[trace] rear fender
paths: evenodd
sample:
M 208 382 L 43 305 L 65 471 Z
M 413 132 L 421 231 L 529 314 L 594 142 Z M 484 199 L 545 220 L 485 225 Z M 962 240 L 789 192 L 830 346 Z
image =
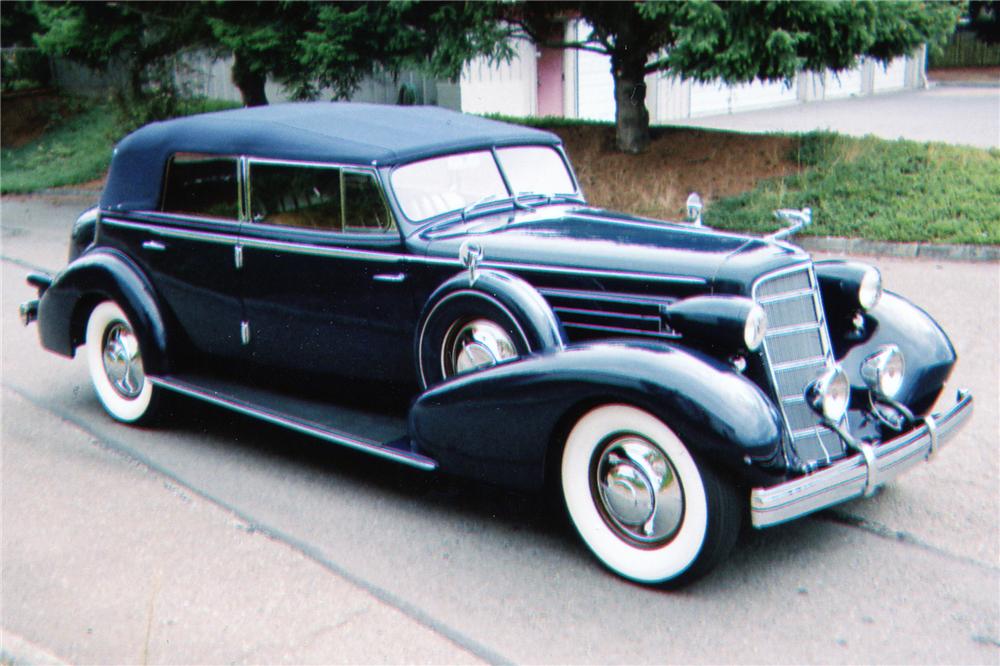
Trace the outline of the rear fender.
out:
M 57 275 L 40 300 L 38 321 L 42 345 L 48 350 L 70 357 L 74 356 L 76 348 L 84 343 L 87 318 L 94 305 L 104 300 L 113 300 L 120 306 L 133 325 L 140 344 L 145 369 L 148 374 L 165 374 L 168 369 L 168 331 L 157 296 L 148 280 L 128 257 L 115 251 L 103 249 L 87 253 L 71 263 L 67 268 Z
M 585 410 L 604 403 L 627 403 L 649 411 L 670 426 L 695 453 L 746 478 L 755 473 L 750 465 L 780 461 L 782 429 L 779 415 L 769 398 L 747 379 L 709 357 L 667 344 L 622 342 L 583 345 L 537 354 L 519 361 L 456 377 L 420 395 L 410 412 L 410 431 L 422 451 L 439 461 L 444 471 L 497 484 L 532 489 L 543 485 L 548 455 L 559 455 L 566 430 Z

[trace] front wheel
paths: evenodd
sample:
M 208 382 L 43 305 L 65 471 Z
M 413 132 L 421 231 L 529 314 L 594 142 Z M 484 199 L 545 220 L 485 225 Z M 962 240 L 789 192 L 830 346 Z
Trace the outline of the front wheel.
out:
M 712 470 L 696 461 L 677 435 L 659 419 L 644 411 L 628 405 L 612 404 L 591 409 L 574 425 L 566 441 L 561 462 L 562 490 L 570 518 L 586 544 L 603 564 L 622 576 L 641 583 L 680 586 L 704 575 L 728 554 L 739 533 L 743 507 L 734 488 L 719 478 Z
M 116 420 L 128 423 L 139 423 L 151 420 L 155 414 L 159 401 L 159 391 L 145 376 L 138 339 L 133 326 L 119 306 L 112 301 L 104 301 L 97 305 L 90 314 L 86 330 L 86 353 L 90 376 L 98 397 L 107 412 Z

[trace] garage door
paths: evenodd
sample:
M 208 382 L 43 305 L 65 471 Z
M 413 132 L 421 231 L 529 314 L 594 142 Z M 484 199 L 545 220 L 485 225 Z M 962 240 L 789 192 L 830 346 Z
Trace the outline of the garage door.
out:
M 580 50 L 578 54 L 577 72 L 578 116 L 583 119 L 607 121 L 615 121 L 614 85 L 609 57 L 597 53 Z
M 797 91 L 795 85 L 787 87 L 782 83 L 767 83 L 755 81 L 750 83 L 728 86 L 720 82 L 706 83 L 694 83 L 691 87 L 690 112 L 692 116 L 720 114 L 772 107 L 795 103 L 797 99 Z

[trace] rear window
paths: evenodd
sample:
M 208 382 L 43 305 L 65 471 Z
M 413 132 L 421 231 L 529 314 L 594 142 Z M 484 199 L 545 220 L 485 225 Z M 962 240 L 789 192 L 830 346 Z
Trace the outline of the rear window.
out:
M 173 156 L 168 163 L 161 209 L 165 212 L 234 220 L 238 218 L 239 183 L 237 158 L 181 153 Z

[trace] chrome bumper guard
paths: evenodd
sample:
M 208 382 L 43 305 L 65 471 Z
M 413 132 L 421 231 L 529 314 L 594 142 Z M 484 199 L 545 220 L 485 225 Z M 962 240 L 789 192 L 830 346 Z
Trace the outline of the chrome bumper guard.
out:
M 958 390 L 956 404 L 945 413 L 926 417 L 921 425 L 898 437 L 874 446 L 862 445 L 869 449 L 807 475 L 768 488 L 756 488 L 751 491 L 751 516 L 754 527 L 761 528 L 779 524 L 854 498 L 870 494 L 879 486 L 895 478 L 921 461 L 928 459 L 933 452 L 952 437 L 972 413 L 973 399 L 969 390 Z
M 19 316 L 24 326 L 27 326 L 37 320 L 40 298 L 51 285 L 53 281 L 53 277 L 45 273 L 34 272 L 26 275 L 26 281 L 28 285 L 38 290 L 39 299 L 34 299 L 24 302 L 19 305 Z

